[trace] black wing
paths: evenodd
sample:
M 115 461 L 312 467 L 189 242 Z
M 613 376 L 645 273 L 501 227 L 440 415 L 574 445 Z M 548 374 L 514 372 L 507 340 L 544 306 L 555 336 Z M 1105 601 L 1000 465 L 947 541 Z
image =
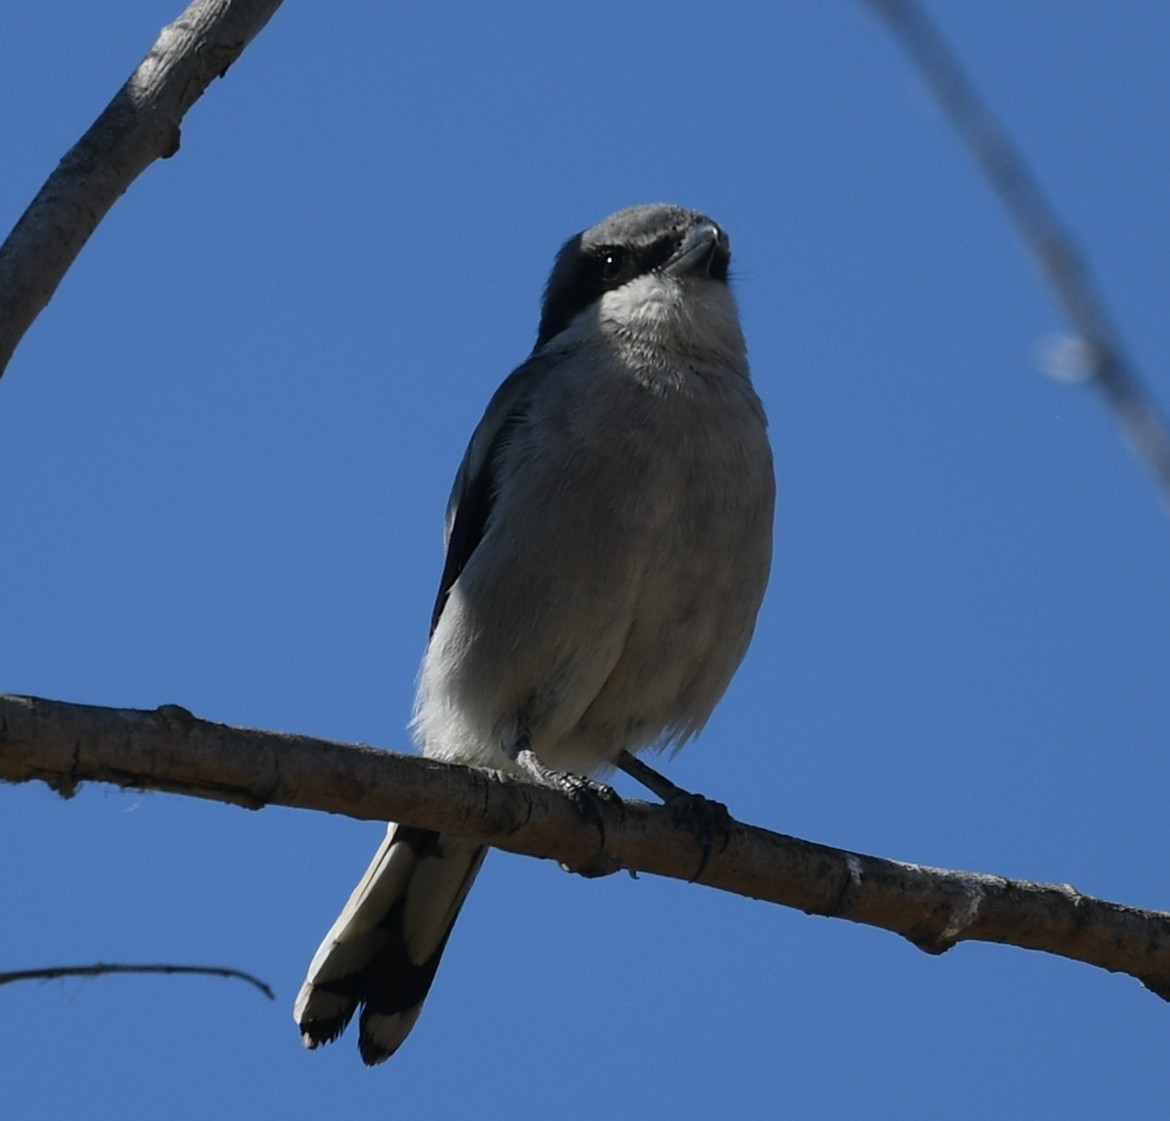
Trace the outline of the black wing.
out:
M 432 636 L 447 601 L 451 589 L 484 535 L 496 497 L 500 456 L 514 431 L 527 422 L 528 404 L 534 387 L 547 370 L 545 363 L 532 361 L 518 368 L 504 381 L 494 395 L 472 437 L 455 478 L 446 516 L 446 557 L 431 621 Z

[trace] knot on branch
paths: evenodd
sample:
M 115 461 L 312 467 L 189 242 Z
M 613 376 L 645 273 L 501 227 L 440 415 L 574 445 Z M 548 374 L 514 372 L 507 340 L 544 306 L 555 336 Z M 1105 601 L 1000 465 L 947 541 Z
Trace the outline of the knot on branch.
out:
M 940 911 L 945 923 L 941 930 L 922 933 L 917 931 L 907 934 L 907 939 L 919 949 L 926 953 L 937 956 L 946 952 L 965 937 L 978 920 L 985 897 L 983 887 L 977 882 L 968 882 L 957 885 L 959 897 Z

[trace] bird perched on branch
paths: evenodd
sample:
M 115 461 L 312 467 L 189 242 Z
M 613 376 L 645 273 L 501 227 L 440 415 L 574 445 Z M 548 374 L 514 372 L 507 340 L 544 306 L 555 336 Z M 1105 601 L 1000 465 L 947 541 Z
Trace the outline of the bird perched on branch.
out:
M 721 227 L 700 213 L 666 204 L 624 209 L 565 243 L 547 284 L 535 348 L 493 396 L 458 469 L 446 517 L 446 555 L 418 690 L 412 728 L 426 756 L 523 775 L 564 790 L 587 807 L 596 775 L 642 748 L 682 745 L 706 722 L 748 648 L 770 567 L 774 482 L 764 411 L 750 381 L 745 345 L 728 283 L 729 241 Z M 360 1007 L 359 1049 L 366 1064 L 378 1064 L 398 1050 L 419 1014 L 455 920 L 486 853 L 478 841 L 393 823 L 370 865 L 310 965 L 293 1013 L 309 1048 L 337 1038 Z

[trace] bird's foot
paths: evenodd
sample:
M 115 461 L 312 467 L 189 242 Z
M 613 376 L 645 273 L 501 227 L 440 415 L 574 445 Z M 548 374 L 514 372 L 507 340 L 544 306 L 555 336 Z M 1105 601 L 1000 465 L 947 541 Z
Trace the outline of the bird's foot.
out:
M 554 769 L 545 765 L 527 745 L 523 744 L 516 752 L 515 761 L 524 772 L 538 784 L 560 792 L 571 800 L 582 817 L 593 822 L 598 829 L 601 847 L 605 845 L 605 831 L 602 807 L 607 805 L 622 809 L 622 800 L 613 788 L 582 775 Z
M 734 821 L 726 805 L 701 795 L 681 791 L 664 803 L 675 822 L 688 828 L 695 836 L 701 848 L 700 862 L 691 880 L 697 881 L 706 869 L 717 843 L 719 852 L 723 852 L 730 843 Z
M 721 853 L 730 842 L 734 820 L 724 804 L 684 790 L 628 752 L 623 752 L 617 761 L 617 766 L 639 782 L 661 799 L 675 824 L 690 829 L 701 848 L 700 863 L 691 881 L 699 879 L 705 871 L 717 841 Z

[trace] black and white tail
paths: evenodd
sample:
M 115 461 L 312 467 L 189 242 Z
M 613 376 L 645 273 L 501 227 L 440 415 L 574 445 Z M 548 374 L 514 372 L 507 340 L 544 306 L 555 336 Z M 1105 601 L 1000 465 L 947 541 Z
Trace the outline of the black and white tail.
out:
M 478 842 L 414 827 L 392 824 L 367 870 L 316 953 L 294 1006 L 294 1015 L 308 1048 L 332 1041 L 341 1034 L 360 1005 L 359 1050 L 366 1064 L 378 1064 L 393 1055 L 411 1030 L 419 1014 L 460 908 L 487 852 Z

